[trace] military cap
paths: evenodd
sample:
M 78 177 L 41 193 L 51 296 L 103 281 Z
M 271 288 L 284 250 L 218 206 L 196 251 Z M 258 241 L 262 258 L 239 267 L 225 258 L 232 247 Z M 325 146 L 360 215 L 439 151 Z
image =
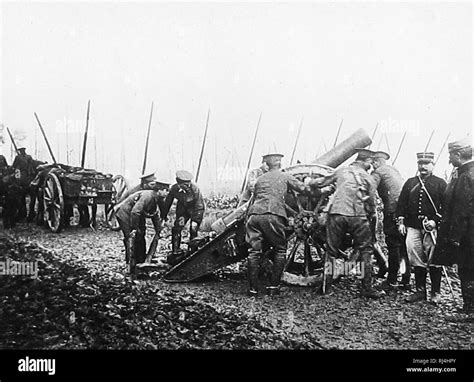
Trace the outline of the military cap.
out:
M 364 160 L 370 158 L 374 158 L 374 152 L 370 150 L 362 148 L 358 148 L 357 150 L 356 148 L 356 153 L 358 153 L 357 160 Z
M 24 151 L 27 149 L 25 147 L 22 147 L 18 148 L 18 151 Z
M 266 154 L 262 156 L 262 160 L 264 161 L 273 159 L 274 158 L 281 158 L 285 156 L 283 154 L 275 153 L 269 153 L 271 154 Z
M 417 162 L 420 163 L 420 162 L 427 163 L 434 162 L 434 153 L 432 152 L 421 152 L 416 154 L 417 156 Z
M 179 181 L 186 182 L 190 182 L 193 178 L 192 174 L 189 172 L 185 170 L 180 170 L 176 172 L 176 180 Z
M 156 177 L 154 172 L 152 173 L 150 173 L 142 175 L 140 178 L 142 182 L 152 182 L 157 181 Z
M 472 147 L 472 138 L 468 136 L 460 140 L 449 143 L 448 144 L 448 151 L 450 152 L 462 150 L 467 148 Z
M 386 160 L 390 159 L 390 155 L 387 153 L 383 151 L 377 151 L 375 152 L 374 153 L 374 158 L 381 158 Z
M 272 163 L 275 159 L 284 157 L 284 155 L 283 154 L 275 153 L 269 153 L 271 154 L 266 154 L 262 156 L 262 162 L 268 163 Z

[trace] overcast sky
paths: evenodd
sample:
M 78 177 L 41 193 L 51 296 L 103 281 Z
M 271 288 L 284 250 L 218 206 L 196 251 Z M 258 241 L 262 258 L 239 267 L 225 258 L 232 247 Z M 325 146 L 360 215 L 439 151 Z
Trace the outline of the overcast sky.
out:
M 154 107 L 147 169 L 172 178 L 175 170 L 183 168 L 195 173 L 209 108 L 209 129 L 199 183 L 205 191 L 240 183 L 241 168 L 246 166 L 254 132 L 260 112 L 262 116 L 252 167 L 258 166 L 262 154 L 276 150 L 285 154 L 284 165 L 288 165 L 301 119 L 303 124 L 295 159 L 310 161 L 334 144 L 339 124 L 343 118 L 339 142 L 357 129 L 364 128 L 370 136 L 379 122 L 372 147 L 389 151 L 394 157 L 405 130 L 407 135 L 396 164 L 406 178 L 413 176 L 416 169 L 416 153 L 423 150 L 433 130 L 434 134 L 429 147 L 437 156 L 448 133 L 453 140 L 472 131 L 472 7 L 470 3 L 364 3 L 318 2 L 291 4 L 275 3 L 163 3 L 159 2 L 89 3 L 1 3 L 1 100 L 0 121 L 14 131 L 20 143 L 40 159 L 51 161 L 33 114 L 37 113 L 50 139 L 52 148 L 59 162 L 79 165 L 87 102 L 91 100 L 91 130 L 85 166 L 115 174 L 124 172 L 134 183 L 141 171 L 146 132 L 152 100 Z M 441 176 L 448 169 L 446 148 L 434 172 Z M 9 138 L 1 149 L 10 160 Z

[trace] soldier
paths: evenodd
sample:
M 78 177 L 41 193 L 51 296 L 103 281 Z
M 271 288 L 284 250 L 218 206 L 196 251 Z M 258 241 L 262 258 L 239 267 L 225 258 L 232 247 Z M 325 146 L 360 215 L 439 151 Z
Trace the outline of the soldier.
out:
M 472 140 L 467 138 L 459 141 L 448 143 L 449 161 L 455 168 L 454 175 L 447 187 L 443 203 L 443 216 L 440 226 L 438 240 L 439 252 L 436 248 L 433 260 L 447 265 L 458 264 L 458 272 L 461 283 L 461 290 L 463 301 L 463 313 L 467 314 L 467 317 L 455 317 L 461 321 L 474 322 L 474 193 L 474 162 L 472 158 Z M 439 254 L 443 252 L 447 255 L 445 259 L 440 258 Z
M 9 166 L 5 157 L 6 156 L 0 155 L 0 205 L 4 210 L 5 204 L 5 192 L 6 190 L 3 183 L 3 177 L 7 175 Z
M 3 218 L 4 228 L 14 228 L 17 221 L 20 207 L 22 190 L 21 184 L 13 167 L 8 166 L 2 170 L 1 187 L 0 185 L 1 191 L 4 196 L 4 203 Z
M 285 207 L 285 195 L 289 189 L 305 193 L 310 193 L 310 188 L 292 176 L 281 171 L 281 154 L 268 154 L 262 158 L 270 169 L 256 180 L 254 191 L 254 201 L 247 212 L 249 216 L 246 227 L 246 241 L 251 247 L 248 258 L 249 296 L 256 296 L 258 292 L 258 285 L 259 261 L 266 248 L 273 247 L 274 257 L 271 284 L 267 289 L 269 295 L 276 295 L 280 293 L 280 281 L 286 260 L 287 240 L 285 233 L 285 228 L 287 224 L 287 215 Z
M 262 175 L 267 172 L 269 168 L 267 164 L 263 159 L 265 157 L 262 157 L 262 164 L 257 168 L 250 171 L 248 175 L 246 185 L 244 190 L 239 201 L 238 206 L 239 207 L 249 201 L 253 194 L 255 186 L 256 180 Z
M 29 193 L 30 199 L 28 211 L 27 222 L 33 222 L 36 217 L 35 209 L 36 201 L 38 201 L 38 211 L 41 207 L 40 205 L 38 185 L 35 181 L 39 171 L 39 167 L 45 164 L 46 162 L 36 160 L 32 160 L 34 172 L 29 185 Z
M 388 251 L 388 270 L 387 285 L 389 290 L 397 287 L 397 278 L 401 260 L 405 261 L 405 271 L 401 278 L 402 285 L 402 289 L 409 290 L 410 286 L 410 268 L 404 238 L 398 231 L 396 220 L 396 209 L 399 196 L 404 182 L 400 173 L 397 169 L 386 162 L 390 157 L 389 154 L 382 151 L 377 151 L 374 155 L 374 170 L 372 174 L 378 193 L 383 202 L 384 207 L 383 230 Z
M 146 227 L 146 217 L 151 218 L 154 227 L 157 234 L 161 231 L 161 223 L 159 203 L 166 197 L 169 187 L 169 183 L 155 180 L 147 183 L 150 189 L 138 191 L 125 199 L 118 209 L 117 214 L 117 220 L 124 235 L 125 255 L 126 262 L 130 265 L 129 271 L 133 274 L 136 264 L 145 262 L 146 254 L 146 243 L 145 239 Z
M 172 253 L 167 259 L 170 264 L 178 262 L 181 256 L 180 248 L 182 231 L 187 222 L 190 220 L 189 239 L 190 241 L 197 237 L 199 227 L 203 218 L 205 207 L 201 192 L 196 184 L 191 182 L 193 176 L 187 171 L 181 170 L 176 172 L 176 184 L 172 185 L 168 195 L 165 200 L 162 212 L 164 220 L 166 220 L 173 201 L 177 199 L 176 216 L 172 232 Z
M 405 300 L 409 302 L 414 302 L 426 299 L 426 281 L 427 269 L 429 269 L 431 284 L 431 302 L 436 305 L 439 301 L 442 267 L 433 264 L 432 256 L 436 242 L 437 226 L 441 217 L 441 205 L 447 182 L 433 174 L 434 163 L 434 153 L 430 152 L 417 153 L 418 171 L 417 176 L 408 179 L 403 186 L 398 200 L 396 213 L 399 233 L 406 237 L 406 245 L 410 263 L 414 268 L 416 291 Z
M 116 205 L 117 209 L 121 201 L 123 201 L 129 196 L 140 190 L 151 189 L 150 184 L 156 181 L 156 176 L 154 172 L 146 174 L 145 174 L 140 177 L 140 183 L 129 190 L 123 193 L 123 194 L 118 202 L 120 202 Z
M 309 185 L 319 187 L 336 183 L 336 190 L 328 210 L 327 231 L 327 240 L 329 255 L 333 257 L 347 257 L 341 250 L 347 233 L 352 237 L 354 250 L 358 252 L 362 263 L 362 269 L 361 296 L 371 298 L 379 298 L 384 295 L 383 291 L 378 291 L 372 287 L 372 270 L 373 238 L 370 223 L 375 217 L 376 211 L 375 196 L 375 185 L 368 171 L 371 167 L 374 156 L 374 152 L 364 149 L 358 149 L 358 155 L 355 161 L 348 166 L 337 169 L 332 175 L 311 181 Z
M 33 160 L 31 156 L 26 153 L 26 148 L 22 147 L 18 149 L 18 154 L 15 158 L 12 166 L 16 171 L 16 175 L 19 180 L 19 183 L 21 187 L 20 202 L 18 217 L 18 220 L 21 220 L 27 217 L 26 200 L 26 196 L 30 191 L 30 182 L 34 179 L 35 175 L 35 169 Z

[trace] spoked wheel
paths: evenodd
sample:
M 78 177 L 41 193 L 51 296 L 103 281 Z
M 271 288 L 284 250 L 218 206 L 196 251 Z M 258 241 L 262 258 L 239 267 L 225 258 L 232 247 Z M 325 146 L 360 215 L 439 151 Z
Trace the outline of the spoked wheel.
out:
M 48 174 L 46 180 L 43 194 L 44 212 L 45 221 L 52 232 L 60 232 L 63 226 L 64 208 L 64 199 L 60 183 L 58 177 L 54 174 Z
M 120 201 L 125 193 L 130 189 L 129 184 L 125 178 L 121 175 L 116 175 L 113 179 L 113 183 L 114 193 L 116 204 Z M 112 204 L 107 206 L 106 216 L 107 224 L 111 229 L 115 231 L 119 230 L 119 226 L 115 215 L 116 215 Z

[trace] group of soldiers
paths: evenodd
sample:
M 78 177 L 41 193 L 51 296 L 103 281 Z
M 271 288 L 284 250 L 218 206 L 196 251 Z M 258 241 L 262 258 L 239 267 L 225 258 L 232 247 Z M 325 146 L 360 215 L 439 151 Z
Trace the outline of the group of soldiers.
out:
M 472 159 L 472 142 L 467 138 L 462 140 L 448 143 L 449 161 L 455 169 L 449 183 L 433 174 L 435 160 L 433 152 L 417 152 L 418 174 L 404 182 L 400 172 L 387 162 L 390 157 L 388 153 L 359 148 L 356 160 L 348 166 L 340 167 L 330 175 L 302 182 L 281 170 L 281 154 L 271 154 L 264 156 L 262 166 L 250 174 L 248 183 L 249 187 L 242 196 L 243 202 L 250 201 L 246 226 L 247 232 L 246 240 L 250 246 L 248 261 L 249 295 L 256 296 L 259 292 L 259 262 L 266 248 L 272 247 L 274 252 L 272 283 L 266 288 L 270 295 L 279 294 L 281 278 L 286 258 L 287 242 L 285 231 L 288 221 L 285 205 L 285 195 L 290 188 L 304 195 L 317 196 L 334 191 L 329 203 L 326 227 L 327 250 L 330 257 L 347 259 L 343 243 L 350 235 L 354 251 L 363 266 L 363 276 L 361 282 L 361 295 L 370 298 L 380 298 L 388 291 L 411 290 L 411 271 L 415 279 L 415 289 L 405 300 L 409 303 L 427 299 L 426 279 L 428 272 L 431 279 L 430 302 L 437 305 L 440 301 L 440 292 L 443 266 L 457 264 L 461 283 L 464 313 L 468 314 L 468 320 L 472 320 L 474 309 L 474 233 L 473 229 L 474 205 L 474 163 Z M 383 290 L 374 289 L 372 263 L 376 244 L 375 225 L 377 214 L 377 194 L 383 203 L 383 229 L 388 252 L 388 269 L 381 262 L 378 276 L 384 277 L 388 273 Z M 402 261 L 405 265 L 399 284 L 398 279 Z
M 307 178 L 302 182 L 282 169 L 282 154 L 263 155 L 261 167 L 251 171 L 239 204 L 249 203 L 246 220 L 246 241 L 249 246 L 248 266 L 249 296 L 259 295 L 259 269 L 263 254 L 271 247 L 273 254 L 273 267 L 271 281 L 266 291 L 271 295 L 280 294 L 280 282 L 286 261 L 288 217 L 285 198 L 289 190 L 319 198 L 331 194 L 327 211 L 326 232 L 327 252 L 331 258 L 349 258 L 344 250 L 344 243 L 350 236 L 356 259 L 362 263 L 361 296 L 375 299 L 383 296 L 386 291 L 411 290 L 411 274 L 413 270 L 416 289 L 405 299 L 409 303 L 427 299 L 427 274 L 431 280 L 430 303 L 439 304 L 443 266 L 457 264 L 461 285 L 464 312 L 471 321 L 474 310 L 474 163 L 472 159 L 472 142 L 468 138 L 448 144 L 449 160 L 454 169 L 449 183 L 433 174 L 435 160 L 433 152 L 417 152 L 418 174 L 404 182 L 398 170 L 387 162 L 390 157 L 386 152 L 358 149 L 355 161 L 347 166 L 340 167 L 329 175 L 315 179 Z M 167 179 L 157 177 L 154 173 L 143 176 L 139 185 L 128 191 L 114 208 L 118 222 L 124 236 L 125 256 L 127 263 L 133 258 L 133 264 L 144 263 L 147 256 L 145 239 L 146 218 L 151 218 L 157 238 L 176 198 L 176 219 L 172 228 L 171 253 L 166 260 L 172 265 L 178 263 L 185 255 L 181 248 L 182 232 L 188 222 L 190 243 L 197 238 L 204 214 L 205 206 L 201 192 L 188 171 L 181 170 L 176 172 L 176 182 L 172 185 Z M 0 194 L 3 199 L 5 228 L 11 227 L 16 221 L 26 217 L 26 195 L 30 190 L 32 177 L 36 176 L 34 160 L 22 148 L 11 167 L 7 165 L 5 158 L 0 155 Z M 383 230 L 388 253 L 388 268 L 380 260 L 378 276 L 383 277 L 388 273 L 382 290 L 374 288 L 372 265 L 376 244 L 377 195 L 383 203 Z M 33 219 L 34 205 L 29 208 L 28 220 Z M 404 265 L 400 283 L 398 279 L 402 261 Z
M 176 172 L 176 183 L 172 185 L 166 179 L 157 177 L 154 173 L 141 176 L 141 183 L 127 192 L 115 207 L 116 217 L 123 235 L 125 250 L 125 257 L 127 264 L 132 264 L 129 271 L 134 273 L 134 265 L 145 262 L 147 257 L 145 237 L 146 231 L 146 218 L 151 218 L 155 231 L 155 235 L 159 236 L 162 229 L 162 222 L 168 220 L 168 215 L 175 199 L 177 200 L 174 224 L 172 228 L 171 242 L 172 250 L 166 259 L 169 264 L 175 264 L 185 257 L 186 253 L 181 248 L 182 231 L 189 221 L 189 242 L 197 238 L 199 228 L 203 219 L 205 207 L 203 196 L 197 185 L 192 182 L 193 176 L 187 171 L 181 170 Z

